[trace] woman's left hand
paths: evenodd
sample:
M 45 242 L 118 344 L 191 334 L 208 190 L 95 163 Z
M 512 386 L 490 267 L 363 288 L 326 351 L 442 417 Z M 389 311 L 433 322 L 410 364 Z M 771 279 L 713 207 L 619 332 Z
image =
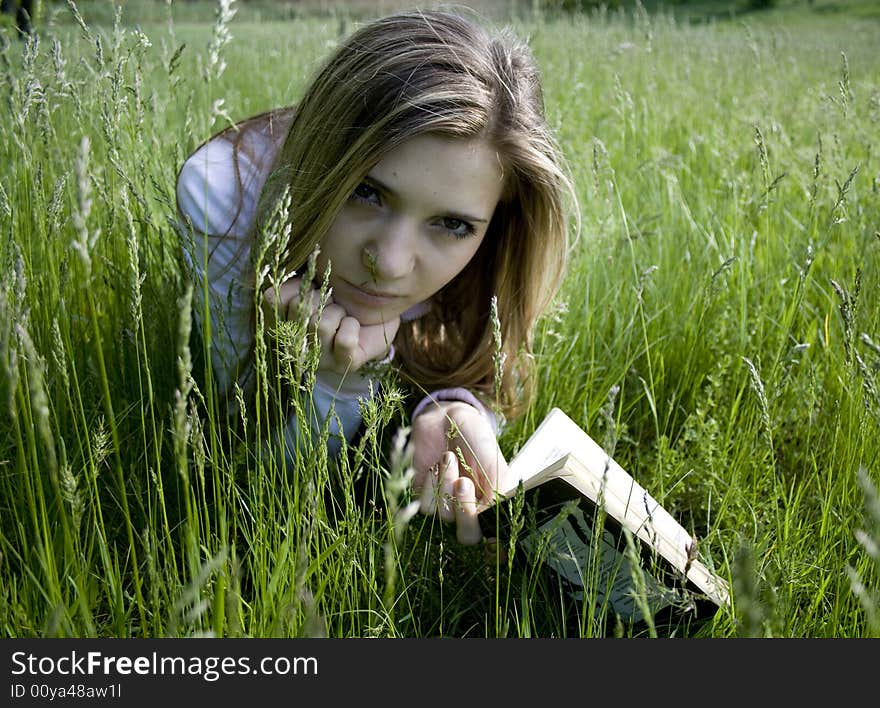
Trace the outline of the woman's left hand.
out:
M 464 544 L 475 544 L 483 537 L 476 515 L 493 502 L 495 492 L 503 485 L 507 472 L 507 463 L 498 445 L 494 430 L 485 416 L 470 404 L 457 401 L 446 401 L 430 407 L 414 419 L 412 427 L 413 463 L 416 472 L 413 484 L 414 492 L 420 496 L 420 513 L 429 514 L 437 513 L 442 520 L 456 523 L 457 539 Z

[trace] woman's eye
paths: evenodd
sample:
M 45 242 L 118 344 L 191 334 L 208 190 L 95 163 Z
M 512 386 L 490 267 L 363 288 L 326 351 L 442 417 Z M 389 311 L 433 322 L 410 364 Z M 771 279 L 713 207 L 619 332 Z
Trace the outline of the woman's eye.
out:
M 467 238 L 474 232 L 474 228 L 470 223 L 451 217 L 446 217 L 441 220 L 443 228 L 445 229 L 457 238 Z
M 361 202 L 371 204 L 380 204 L 380 198 L 377 190 L 366 183 L 361 182 L 355 189 L 352 194 L 353 198 Z

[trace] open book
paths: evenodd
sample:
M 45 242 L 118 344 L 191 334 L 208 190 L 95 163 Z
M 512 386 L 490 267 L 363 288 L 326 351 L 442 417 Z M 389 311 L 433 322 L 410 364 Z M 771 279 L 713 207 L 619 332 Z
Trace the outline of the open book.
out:
M 558 573 L 570 595 L 581 600 L 585 591 L 598 602 L 607 602 L 616 615 L 637 622 L 643 619 L 646 607 L 654 614 L 687 604 L 689 609 L 706 608 L 712 611 L 729 602 L 729 589 L 727 583 L 698 559 L 696 540 L 665 509 L 573 421 L 559 409 L 554 407 L 509 464 L 508 488 L 499 490 L 500 499 L 515 497 L 520 485 L 538 511 L 533 529 L 525 528 L 519 544 Z M 629 553 L 624 528 L 632 534 Z M 494 536 L 484 520 L 484 531 Z M 640 598 L 633 590 L 643 587 Z

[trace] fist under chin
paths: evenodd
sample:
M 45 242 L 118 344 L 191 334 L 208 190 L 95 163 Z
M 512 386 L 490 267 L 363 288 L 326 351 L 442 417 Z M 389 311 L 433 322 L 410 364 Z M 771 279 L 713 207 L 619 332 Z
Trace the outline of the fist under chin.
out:
M 387 308 L 369 308 L 356 303 L 349 303 L 338 300 L 335 301 L 346 310 L 348 315 L 357 319 L 362 326 L 367 326 L 382 325 L 391 323 L 398 319 L 401 313 L 400 308 L 385 307 Z

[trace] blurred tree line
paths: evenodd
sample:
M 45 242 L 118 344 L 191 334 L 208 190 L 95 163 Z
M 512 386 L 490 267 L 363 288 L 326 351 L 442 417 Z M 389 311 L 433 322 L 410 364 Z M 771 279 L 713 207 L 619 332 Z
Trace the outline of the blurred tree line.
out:
M 689 7 L 698 7 L 707 14 L 722 15 L 744 10 L 768 9 L 781 4 L 778 0 L 645 0 L 535 0 L 535 4 L 547 12 L 571 13 L 578 12 L 589 12 L 599 10 L 603 8 L 610 10 L 627 9 L 644 9 L 650 12 L 665 8 L 670 9 Z M 813 5 L 814 0 L 802 0 L 804 5 Z
M 304 16 L 326 15 L 355 17 L 385 13 L 404 8 L 427 7 L 442 3 L 469 6 L 486 16 L 503 19 L 537 15 L 554 16 L 605 11 L 631 13 L 670 12 L 684 20 L 697 21 L 712 18 L 728 18 L 744 13 L 781 7 L 820 10 L 842 10 L 870 5 L 880 0 L 234 0 L 237 21 L 282 21 Z M 0 21 L 6 27 L 17 27 L 23 38 L 34 26 L 38 31 L 42 23 L 73 22 L 69 6 L 72 1 L 88 24 L 112 25 L 119 7 L 126 23 L 147 23 L 164 22 L 172 15 L 176 21 L 195 22 L 212 22 L 220 0 L 1 0 L 3 12 Z

